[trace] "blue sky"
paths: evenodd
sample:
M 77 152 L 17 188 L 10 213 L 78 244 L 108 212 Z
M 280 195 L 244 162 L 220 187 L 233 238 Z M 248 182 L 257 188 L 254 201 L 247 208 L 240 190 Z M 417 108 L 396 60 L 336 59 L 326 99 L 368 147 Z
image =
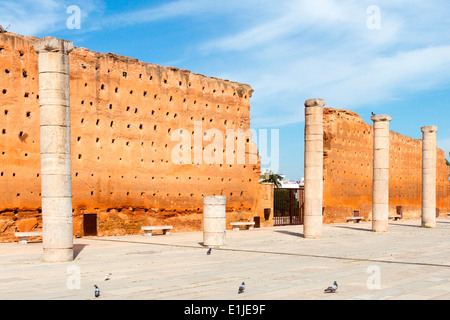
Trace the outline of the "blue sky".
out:
M 348 0 L 250 0 L 106 1 L 99 0 L 65 1 L 48 0 L 38 1 L 25 0 L 20 2 L 0 1 L 0 24 L 4 26 L 11 24 L 10 32 L 41 37 L 53 36 L 73 41 L 75 46 L 101 52 L 110 52 L 136 58 L 141 61 L 187 69 L 193 72 L 250 84 L 255 91 L 251 100 L 251 125 L 253 129 L 279 129 L 279 172 L 296 181 L 303 176 L 303 158 L 304 100 L 311 98 L 324 98 L 329 107 L 348 109 L 359 113 L 365 122 L 371 123 L 370 112 L 392 115 L 391 130 L 417 139 L 421 138 L 420 126 L 435 125 L 439 127 L 437 145 L 449 155 L 450 146 L 450 2 L 446 0 L 419 1 L 415 0 L 380 1 Z M 68 29 L 66 21 L 72 15 L 66 9 L 71 5 L 79 6 L 81 15 L 80 29 Z M 376 12 L 369 9 L 375 5 L 379 10 L 379 29 L 368 28 Z

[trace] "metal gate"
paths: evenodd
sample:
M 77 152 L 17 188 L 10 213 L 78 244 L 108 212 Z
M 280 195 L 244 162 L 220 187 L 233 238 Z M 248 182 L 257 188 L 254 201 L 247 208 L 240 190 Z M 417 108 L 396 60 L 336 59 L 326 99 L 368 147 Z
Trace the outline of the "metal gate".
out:
M 274 189 L 274 226 L 291 225 L 299 225 L 303 224 L 304 206 L 304 187 L 300 185 L 299 189 L 277 188 Z

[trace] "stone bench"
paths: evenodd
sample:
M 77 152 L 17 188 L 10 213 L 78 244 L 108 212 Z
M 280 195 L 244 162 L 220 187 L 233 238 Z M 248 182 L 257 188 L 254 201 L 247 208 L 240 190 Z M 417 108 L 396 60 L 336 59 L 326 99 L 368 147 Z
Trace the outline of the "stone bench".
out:
M 41 232 L 15 232 L 15 236 L 18 237 L 19 243 L 23 244 L 27 244 L 28 238 L 29 237 L 38 236 L 42 236 L 43 233 Z
M 172 226 L 167 225 L 165 226 L 144 226 L 140 228 L 145 231 L 145 235 L 150 236 L 152 236 L 152 231 L 155 230 L 162 230 L 164 235 L 170 235 L 170 230 L 174 227 Z
M 360 216 L 356 217 L 347 217 L 347 222 L 353 221 L 351 222 L 355 223 L 358 223 L 363 220 L 364 220 L 364 217 Z
M 243 226 L 247 228 L 245 229 L 252 230 L 254 225 L 255 225 L 255 222 L 231 222 L 230 224 L 233 228 L 234 231 L 238 231 L 240 227 L 241 226 Z
M 400 215 L 394 215 L 390 216 L 387 218 L 391 219 L 395 220 L 402 219 L 402 216 Z

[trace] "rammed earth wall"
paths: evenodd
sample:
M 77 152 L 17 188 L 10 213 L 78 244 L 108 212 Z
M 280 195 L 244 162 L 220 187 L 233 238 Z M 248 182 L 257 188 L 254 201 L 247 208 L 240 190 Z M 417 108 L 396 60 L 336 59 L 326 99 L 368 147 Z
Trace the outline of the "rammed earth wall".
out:
M 259 184 L 260 161 L 250 135 L 235 140 L 235 151 L 226 159 L 226 139 L 232 130 L 242 129 L 246 133 L 250 128 L 250 100 L 253 90 L 247 85 L 209 77 L 174 68 L 158 66 L 122 56 L 93 52 L 83 48 L 76 48 L 69 54 L 70 67 L 71 147 L 74 236 L 83 236 L 83 214 L 97 213 L 98 235 L 105 235 L 138 233 L 142 225 L 163 224 L 174 224 L 174 231 L 201 230 L 203 195 L 225 195 L 227 199 L 227 222 L 236 219 L 251 219 L 255 215 L 263 216 L 264 203 L 267 198 L 267 187 Z M 14 240 L 14 231 L 29 231 L 42 227 L 40 190 L 41 186 L 40 168 L 39 93 L 37 54 L 32 46 L 36 38 L 4 33 L 0 37 L 0 241 Z M 174 163 L 174 148 L 180 148 L 180 140 L 172 134 L 181 130 L 188 134 L 192 144 L 182 146 L 191 149 L 189 163 Z M 203 157 L 195 157 L 195 148 L 205 155 L 223 151 L 223 163 L 208 164 Z M 215 129 L 217 136 L 222 136 L 223 140 L 203 136 L 210 129 Z M 238 161 L 238 146 L 242 142 L 245 161 Z M 193 143 L 200 140 L 200 147 Z
M 345 222 L 347 217 L 352 216 L 354 210 L 359 210 L 360 215 L 368 219 L 372 219 L 372 190 L 373 168 L 373 126 L 364 122 L 359 115 L 351 111 L 324 107 L 324 223 Z M 389 206 L 390 214 L 396 214 L 396 206 L 402 206 L 404 218 L 421 218 L 422 158 L 422 139 L 415 139 L 390 131 L 389 166 Z M 437 149 L 437 207 L 441 215 L 450 212 L 450 193 L 449 168 L 446 164 L 444 151 Z M 421 134 L 419 126 L 417 130 Z

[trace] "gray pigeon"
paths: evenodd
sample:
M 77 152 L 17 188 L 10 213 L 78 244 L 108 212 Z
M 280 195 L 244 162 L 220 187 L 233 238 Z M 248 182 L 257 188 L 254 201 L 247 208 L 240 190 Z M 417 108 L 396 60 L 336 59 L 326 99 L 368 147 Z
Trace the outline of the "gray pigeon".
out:
M 244 291 L 246 287 L 244 282 L 242 282 L 242 283 L 239 287 L 238 294 L 244 293 Z
M 207 255 L 210 255 L 212 250 L 210 247 L 208 251 L 207 250 Z
M 337 291 L 338 287 L 337 283 L 338 282 L 334 281 L 333 285 L 329 286 L 328 288 L 323 291 L 326 293 L 335 293 Z
M 0 33 L 6 33 L 7 31 L 10 27 L 10 25 L 7 25 L 9 26 L 4 29 L 0 24 Z
M 100 295 L 100 290 L 97 285 L 94 285 L 95 289 L 94 294 L 95 292 L 95 297 L 99 297 Z

